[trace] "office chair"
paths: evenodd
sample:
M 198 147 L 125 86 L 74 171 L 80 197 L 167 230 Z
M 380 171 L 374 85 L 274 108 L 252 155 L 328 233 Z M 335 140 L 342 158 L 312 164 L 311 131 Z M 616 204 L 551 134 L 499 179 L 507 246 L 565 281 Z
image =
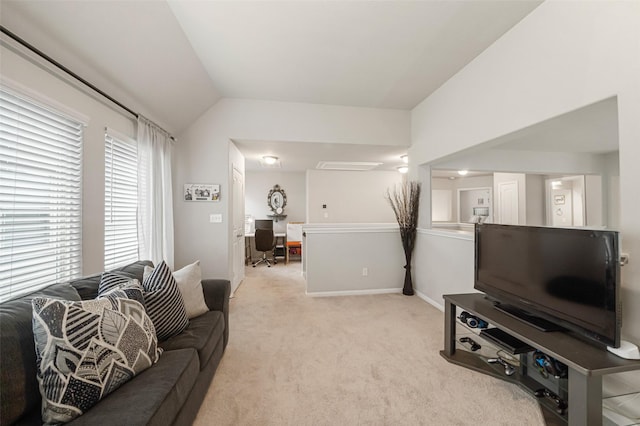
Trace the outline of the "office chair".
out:
M 255 267 L 259 264 L 265 262 L 269 268 L 272 264 L 267 257 L 267 252 L 271 251 L 272 254 L 275 246 L 274 233 L 272 229 L 259 229 L 261 228 L 255 230 L 255 245 L 257 251 L 262 251 L 263 253 L 262 257 L 257 261 L 253 263 L 253 267 Z M 273 263 L 277 265 L 277 261 L 273 257 Z

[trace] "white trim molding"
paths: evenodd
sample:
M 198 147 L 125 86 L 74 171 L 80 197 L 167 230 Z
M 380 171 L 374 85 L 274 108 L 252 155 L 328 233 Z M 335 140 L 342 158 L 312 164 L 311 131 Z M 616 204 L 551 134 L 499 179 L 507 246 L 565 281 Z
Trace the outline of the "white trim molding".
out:
M 359 224 L 355 223 L 335 224 L 303 224 L 303 232 L 310 234 L 333 234 L 366 233 L 397 233 L 399 230 L 399 225 L 392 223 L 382 223 L 378 224 L 374 223 Z
M 398 293 L 398 294 L 402 292 L 402 288 L 390 288 L 388 289 L 379 289 L 357 290 L 334 291 L 318 292 L 306 292 L 306 295 L 312 297 L 325 297 L 348 296 L 373 295 L 384 294 L 391 294 Z

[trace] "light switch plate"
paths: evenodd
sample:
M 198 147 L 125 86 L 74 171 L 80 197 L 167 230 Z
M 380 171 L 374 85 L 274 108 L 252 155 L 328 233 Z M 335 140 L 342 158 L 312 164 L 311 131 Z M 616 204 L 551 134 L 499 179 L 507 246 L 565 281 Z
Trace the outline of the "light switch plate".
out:
M 222 223 L 222 214 L 210 214 L 210 223 Z

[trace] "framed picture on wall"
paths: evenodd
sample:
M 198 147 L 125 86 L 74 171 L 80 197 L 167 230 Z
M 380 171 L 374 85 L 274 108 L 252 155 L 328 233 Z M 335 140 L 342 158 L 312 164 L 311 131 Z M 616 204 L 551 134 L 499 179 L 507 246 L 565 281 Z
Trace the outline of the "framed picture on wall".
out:
M 198 184 L 188 183 L 184 184 L 184 188 L 183 197 L 184 201 L 203 201 L 216 202 L 220 201 L 220 184 Z

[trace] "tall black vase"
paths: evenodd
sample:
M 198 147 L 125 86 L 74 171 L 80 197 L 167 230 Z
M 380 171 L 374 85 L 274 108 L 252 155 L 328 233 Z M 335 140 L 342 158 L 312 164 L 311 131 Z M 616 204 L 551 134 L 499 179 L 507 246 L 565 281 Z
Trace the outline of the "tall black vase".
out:
M 411 262 L 409 258 L 406 265 L 404 266 L 405 270 L 405 276 L 403 290 L 403 294 L 406 295 L 411 296 L 409 295 L 414 295 L 414 289 L 413 291 L 411 272 Z

